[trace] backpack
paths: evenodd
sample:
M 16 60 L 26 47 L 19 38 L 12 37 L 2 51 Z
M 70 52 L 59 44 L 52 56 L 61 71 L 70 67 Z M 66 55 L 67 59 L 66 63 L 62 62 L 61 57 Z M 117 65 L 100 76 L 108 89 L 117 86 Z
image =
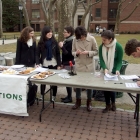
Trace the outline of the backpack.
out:
M 29 86 L 29 90 L 27 95 L 27 106 L 29 107 L 29 106 L 32 106 L 35 103 L 35 100 L 38 99 L 36 97 L 38 86 L 37 85 L 33 84 L 30 82 L 28 83 L 28 86 Z M 38 101 L 38 100 L 37 101 Z M 37 103 L 38 103 L 38 102 Z

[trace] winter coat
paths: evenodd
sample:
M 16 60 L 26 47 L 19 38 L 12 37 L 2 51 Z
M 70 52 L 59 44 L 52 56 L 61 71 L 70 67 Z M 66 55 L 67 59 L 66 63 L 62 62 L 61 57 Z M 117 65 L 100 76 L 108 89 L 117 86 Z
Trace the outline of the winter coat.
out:
M 98 54 L 98 48 L 95 38 L 93 36 L 87 35 L 86 40 L 82 41 L 83 40 L 78 40 L 75 38 L 74 37 L 72 48 L 72 54 L 75 58 L 75 65 L 76 71 L 83 72 L 93 72 L 95 71 L 95 67 L 93 59 L 93 55 L 94 56 Z M 76 53 L 77 50 L 84 51 L 88 51 L 89 53 L 88 55 L 80 54 L 77 56 Z
M 34 66 L 36 62 L 35 58 L 36 52 L 36 42 L 33 42 L 33 45 L 29 47 L 28 47 L 27 43 L 21 42 L 18 38 L 17 42 L 16 57 L 15 64 L 17 65 L 22 64 L 28 67 L 32 67 Z

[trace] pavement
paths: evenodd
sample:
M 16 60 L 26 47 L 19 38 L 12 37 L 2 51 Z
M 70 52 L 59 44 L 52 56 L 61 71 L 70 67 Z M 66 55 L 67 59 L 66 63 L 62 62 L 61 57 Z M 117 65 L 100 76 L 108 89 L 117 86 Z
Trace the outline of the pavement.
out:
M 0 45 L 10 44 L 18 42 L 17 41 L 17 39 L 11 39 L 7 40 L 3 39 L 5 40 L 0 40 Z M 39 36 L 35 39 L 39 40 L 40 37 Z
M 81 106 L 79 110 L 71 110 L 73 104 L 64 104 L 59 102 L 55 103 L 55 107 L 53 110 L 52 104 L 47 108 L 43 111 L 42 118 L 42 122 L 39 121 L 39 115 L 41 108 L 41 102 L 40 100 L 39 105 L 35 104 L 28 108 L 29 117 L 21 117 L 12 115 L 0 114 L 0 140 L 80 140 L 133 140 L 140 140 L 140 138 L 135 137 L 136 133 L 136 129 L 134 115 L 134 111 L 126 111 L 119 109 L 115 112 L 110 111 L 109 113 L 102 114 L 102 107 L 93 107 L 92 113 L 87 112 L 85 106 Z M 126 74 L 135 74 L 139 75 L 140 64 L 129 64 L 126 70 Z M 122 98 L 117 98 L 117 103 L 126 103 L 134 105 L 129 96 L 125 92 Z M 66 95 L 66 87 L 58 87 L 58 94 Z M 86 95 L 83 91 L 82 99 L 86 99 Z M 75 98 L 75 94 L 73 91 L 73 98 Z M 140 137 L 140 131 L 139 134 Z

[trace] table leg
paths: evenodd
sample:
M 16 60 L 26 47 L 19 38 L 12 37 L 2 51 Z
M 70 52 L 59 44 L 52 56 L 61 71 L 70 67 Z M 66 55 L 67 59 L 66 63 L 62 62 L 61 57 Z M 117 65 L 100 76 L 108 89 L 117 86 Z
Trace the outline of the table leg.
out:
M 137 97 L 137 109 L 136 113 L 137 111 L 136 116 L 136 137 L 138 137 L 139 127 L 139 103 L 140 97 L 138 93 L 136 99 Z
M 40 122 L 41 122 L 42 114 L 43 110 L 50 105 L 51 101 L 51 87 L 50 85 L 50 89 L 46 92 L 45 93 L 44 86 L 41 91 L 42 99 L 42 106 L 39 117 Z M 44 98 L 45 94 L 47 94 L 50 90 L 50 101 L 45 107 L 44 102 Z

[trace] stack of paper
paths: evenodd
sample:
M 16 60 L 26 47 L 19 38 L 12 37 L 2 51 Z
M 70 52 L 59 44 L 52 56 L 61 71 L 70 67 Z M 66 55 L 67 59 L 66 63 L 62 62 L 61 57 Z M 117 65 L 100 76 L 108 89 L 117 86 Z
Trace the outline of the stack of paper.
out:
M 139 79 L 139 77 L 135 75 L 120 75 L 121 78 L 125 80 L 134 79 Z
M 117 75 L 113 75 L 105 74 L 104 76 L 104 80 L 109 80 L 118 81 L 118 76 Z
M 138 83 L 125 83 L 126 87 L 131 88 L 140 88 L 137 84 Z

